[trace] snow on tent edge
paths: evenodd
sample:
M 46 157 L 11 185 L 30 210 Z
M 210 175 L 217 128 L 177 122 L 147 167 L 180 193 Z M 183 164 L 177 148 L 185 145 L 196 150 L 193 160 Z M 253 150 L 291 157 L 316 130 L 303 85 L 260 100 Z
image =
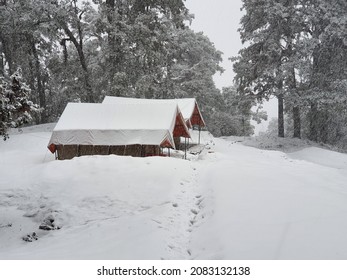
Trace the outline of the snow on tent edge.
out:
M 177 104 L 170 103 L 156 104 L 114 104 L 82 103 L 68 103 L 52 133 L 48 146 L 55 145 L 129 145 L 137 144 L 148 145 L 160 145 L 165 142 L 169 143 L 173 149 L 175 147 L 173 136 L 174 130 L 176 122 L 176 118 L 183 118 Z M 186 129 L 188 136 L 190 137 L 188 129 Z
M 193 125 L 199 125 L 203 127 L 206 126 L 203 118 L 195 98 L 168 99 L 144 99 L 124 97 L 110 96 L 105 96 L 102 104 L 154 104 L 161 103 L 159 104 L 170 103 L 177 104 L 188 126 L 190 127 Z M 195 122 L 191 122 L 194 115 L 197 115 L 199 121 Z

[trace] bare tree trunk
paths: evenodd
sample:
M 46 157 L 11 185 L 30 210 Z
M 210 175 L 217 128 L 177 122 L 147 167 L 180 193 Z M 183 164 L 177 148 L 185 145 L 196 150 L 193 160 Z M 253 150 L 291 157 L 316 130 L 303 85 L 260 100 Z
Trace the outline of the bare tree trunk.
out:
M 311 99 L 312 99 L 310 109 L 309 118 L 310 124 L 309 139 L 313 141 L 318 142 L 319 136 L 319 123 L 318 125 L 320 114 L 317 102 L 315 96 L 312 96 Z M 313 50 L 312 57 L 312 73 L 310 79 L 311 81 L 310 88 L 319 88 L 320 86 L 321 80 L 319 77 L 319 68 L 320 70 L 319 59 L 320 55 L 319 52 L 320 46 L 315 46 L 317 47 Z M 313 33 L 312 35 L 313 39 L 318 40 L 320 32 L 321 32 L 319 24 L 313 26 Z
M 0 42 L 0 76 L 4 76 L 5 72 L 4 71 L 4 58 L 3 53 L 2 42 Z
M 328 143 L 329 135 L 329 113 L 326 106 L 324 107 L 323 107 L 319 113 L 320 114 L 319 135 L 319 141 L 323 142 L 324 143 Z
M 317 126 L 318 112 L 317 105 L 316 103 L 312 103 L 310 109 L 309 117 L 310 125 L 309 140 L 317 142 L 318 140 L 318 124 Z
M 300 94 L 296 94 L 296 100 L 294 101 L 293 114 L 293 130 L 294 128 L 293 137 L 296 138 L 301 138 L 301 124 L 300 107 L 298 103 L 301 100 L 298 100 L 300 96 L 298 95 Z M 297 86 L 295 73 L 295 69 L 293 66 L 292 70 L 291 81 L 291 87 L 293 91 L 297 91 L 294 93 L 298 93 L 297 90 Z
M 284 105 L 283 94 L 281 94 L 277 96 L 278 100 L 278 137 L 280 137 L 284 138 Z
M 121 22 L 124 14 L 124 9 L 122 1 L 110 0 L 106 0 L 107 13 L 107 17 L 108 23 L 110 27 L 107 31 L 108 35 L 108 50 L 109 54 L 108 69 L 108 74 L 109 78 L 108 83 L 108 88 L 109 94 L 119 96 L 123 93 L 119 90 L 115 91 L 113 87 L 116 82 L 115 79 L 115 74 L 119 71 L 120 67 L 119 66 L 122 62 L 122 40 L 121 36 L 115 34 L 122 30 L 122 26 Z
M 65 22 L 61 22 L 61 24 L 66 34 L 74 45 L 76 49 L 79 56 L 80 63 L 83 71 L 84 81 L 85 87 L 87 91 L 87 101 L 93 103 L 95 102 L 95 100 L 92 87 L 90 80 L 90 76 L 85 57 L 83 50 L 82 41 L 81 37 L 79 42 L 72 32 L 68 27 Z
M 2 38 L 2 48 L 4 56 L 3 58 L 4 60 L 4 66 L 7 62 L 8 68 L 8 74 L 11 75 L 15 72 L 13 70 L 14 68 L 12 56 L 12 52 L 10 46 L 9 48 L 10 43 L 4 38 Z
M 36 91 L 35 82 L 35 76 L 34 74 L 35 72 L 32 60 L 32 53 L 30 49 L 29 53 L 28 58 L 29 74 L 28 72 L 29 78 L 29 84 L 30 88 L 32 91 Z M 34 100 L 37 105 L 39 103 L 37 96 L 35 96 L 33 100 Z
M 34 41 L 32 44 L 32 50 L 34 58 L 35 64 L 35 68 L 37 83 L 37 88 L 39 96 L 39 103 L 40 107 L 44 109 L 42 113 L 41 114 L 41 123 L 45 123 L 47 122 L 46 105 L 46 100 L 45 91 L 43 85 L 41 70 L 39 57 L 37 51 Z
M 300 107 L 298 106 L 294 106 L 293 108 L 293 112 L 294 130 L 294 135 L 293 133 L 294 138 L 301 138 L 301 122 L 300 111 Z
M 4 76 L 5 75 L 4 64 L 5 60 L 4 62 L 4 57 L 3 53 L 5 53 L 4 46 L 3 47 L 3 43 L 4 42 L 0 41 L 0 76 Z M 6 6 L 6 0 L 0 0 L 0 6 Z M 2 37 L 0 32 L 0 38 Z
M 115 13 L 115 0 L 106 0 L 107 15 L 107 19 L 109 24 L 108 35 L 107 40 L 108 38 L 108 50 L 109 54 L 108 65 L 108 77 L 109 75 L 108 82 L 108 91 L 110 95 L 114 94 L 112 89 L 114 84 L 114 75 L 116 64 L 116 39 L 114 27 Z

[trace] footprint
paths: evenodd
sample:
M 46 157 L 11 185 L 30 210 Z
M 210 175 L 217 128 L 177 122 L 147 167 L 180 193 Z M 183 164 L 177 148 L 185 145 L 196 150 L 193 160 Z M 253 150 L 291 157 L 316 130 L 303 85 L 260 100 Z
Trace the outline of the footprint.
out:
M 154 219 L 151 220 L 158 224 L 162 224 L 162 222 Z
M 202 207 L 200 205 L 203 200 L 203 198 L 199 199 L 196 203 L 196 205 Z

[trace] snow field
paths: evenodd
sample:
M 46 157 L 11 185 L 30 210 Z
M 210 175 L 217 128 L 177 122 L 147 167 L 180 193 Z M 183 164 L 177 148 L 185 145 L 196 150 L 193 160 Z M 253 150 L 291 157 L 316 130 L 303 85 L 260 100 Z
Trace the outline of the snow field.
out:
M 162 158 L 156 157 L 138 158 L 111 156 L 95 156 L 78 158 L 68 161 L 55 161 L 53 155 L 46 153 L 45 146 L 51 134 L 46 132 L 12 134 L 10 140 L 1 144 L 1 169 L 6 171 L 6 175 L 0 179 L 0 225 L 12 225 L 0 228 L 0 235 L 12 241 L 0 243 L 0 259 L 7 259 L 153 259 L 182 259 L 189 258 L 190 251 L 188 247 L 191 226 L 196 215 L 190 205 L 194 203 L 196 187 L 195 181 L 196 171 L 191 162 L 173 158 Z M 41 222 L 49 215 L 53 216 L 60 230 L 47 232 L 38 229 Z M 40 239 L 31 243 L 26 243 L 20 239 L 24 236 L 35 231 Z
M 113 156 L 98 156 L 82 157 L 64 161 L 56 161 L 46 148 L 53 124 L 22 129 L 22 133 L 13 133 L 8 141 L 0 143 L 0 232 L 0 259 L 346 259 L 347 213 L 347 155 L 312 147 L 296 142 L 294 151 L 286 152 L 262 150 L 242 145 L 243 138 L 212 139 L 205 133 L 202 140 L 209 144 L 202 153 L 188 156 L 189 160 L 179 159 L 183 155 L 178 153 L 173 158 L 161 157 L 137 158 Z M 59 230 L 44 231 L 38 228 L 47 217 L 52 217 Z M 35 231 L 39 240 L 24 242 L 21 238 Z

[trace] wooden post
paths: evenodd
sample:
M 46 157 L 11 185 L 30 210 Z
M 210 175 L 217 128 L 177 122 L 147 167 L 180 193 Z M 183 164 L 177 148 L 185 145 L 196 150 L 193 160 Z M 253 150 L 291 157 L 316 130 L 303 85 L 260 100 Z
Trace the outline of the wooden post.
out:
M 199 119 L 199 133 L 198 144 L 200 144 L 201 132 L 201 122 Z
M 187 155 L 187 138 L 185 138 L 185 154 L 184 159 L 188 158 L 186 157 Z

